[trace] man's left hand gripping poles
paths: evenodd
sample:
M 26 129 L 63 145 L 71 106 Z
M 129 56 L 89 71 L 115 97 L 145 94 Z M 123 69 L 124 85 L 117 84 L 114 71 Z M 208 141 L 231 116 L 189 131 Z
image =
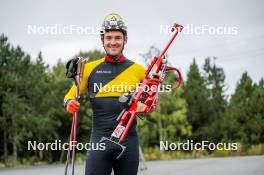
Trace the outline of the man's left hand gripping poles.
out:
M 71 175 L 74 175 L 75 154 L 76 140 L 76 133 L 78 122 L 78 112 L 76 112 L 72 114 L 72 121 L 70 134 L 69 141 L 69 145 L 67 155 L 65 171 L 64 175 L 67 175 L 67 172 L 69 164 L 71 163 Z M 77 66 L 76 74 L 74 78 L 76 87 L 77 87 L 76 96 L 76 100 L 79 101 L 80 99 L 80 87 L 82 76 L 84 65 L 87 60 L 81 57 L 78 57 L 76 62 Z

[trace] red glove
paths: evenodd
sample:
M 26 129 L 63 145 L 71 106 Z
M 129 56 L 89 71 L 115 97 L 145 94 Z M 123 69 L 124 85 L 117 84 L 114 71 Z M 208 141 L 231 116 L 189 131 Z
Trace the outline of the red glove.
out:
M 149 79 L 148 79 L 146 84 L 150 86 L 155 85 L 159 85 L 160 81 L 158 78 L 154 77 Z
M 69 100 L 67 103 L 66 108 L 67 112 L 72 113 L 73 113 L 77 112 L 80 106 L 80 103 L 76 100 Z

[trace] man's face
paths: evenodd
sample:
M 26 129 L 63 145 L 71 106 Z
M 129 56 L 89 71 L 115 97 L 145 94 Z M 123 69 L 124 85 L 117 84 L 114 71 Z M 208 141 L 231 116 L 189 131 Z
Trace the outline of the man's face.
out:
M 109 55 L 111 55 L 116 56 L 121 54 L 122 52 L 123 47 L 127 42 L 127 36 L 124 36 L 122 32 L 118 31 L 108 31 L 110 32 L 105 32 L 104 37 L 102 39 L 103 44 L 106 51 Z

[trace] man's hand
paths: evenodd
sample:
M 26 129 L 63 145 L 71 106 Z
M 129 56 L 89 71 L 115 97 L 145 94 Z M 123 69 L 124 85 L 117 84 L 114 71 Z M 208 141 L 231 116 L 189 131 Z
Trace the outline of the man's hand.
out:
M 148 79 L 146 84 L 150 86 L 155 85 L 159 85 L 160 81 L 158 77 L 155 77 Z
M 146 110 L 147 106 L 143 103 L 139 101 L 138 103 L 137 101 L 137 112 L 141 113 L 146 112 Z
M 67 112 L 72 113 L 73 113 L 77 112 L 80 106 L 80 103 L 76 100 L 69 100 L 67 103 L 66 108 Z

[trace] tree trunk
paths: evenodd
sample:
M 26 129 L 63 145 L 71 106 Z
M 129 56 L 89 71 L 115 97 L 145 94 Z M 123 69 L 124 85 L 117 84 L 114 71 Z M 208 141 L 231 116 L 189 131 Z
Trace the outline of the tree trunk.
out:
M 39 150 L 39 160 L 43 160 L 43 150 Z M 39 137 L 38 140 L 39 143 L 42 143 L 42 140 L 40 136 L 37 137 Z
M 14 113 L 11 118 L 12 122 L 13 132 L 13 159 L 16 163 L 17 161 L 17 145 L 18 141 L 17 136 L 17 125 L 16 116 Z M 15 91 L 17 95 L 18 90 L 17 89 L 17 85 L 16 83 L 15 89 L 16 87 L 16 91 Z M 17 83 L 17 74 L 16 75 L 16 78 L 15 79 Z M 13 105 L 12 107 L 14 107 Z
M 18 143 L 17 139 L 16 126 L 14 125 L 12 125 L 16 127 L 14 127 L 13 138 L 13 159 L 16 163 L 17 161 L 17 141 Z M 14 119 L 13 120 L 14 122 Z
M 3 135 L 3 140 L 4 144 L 3 142 L 4 146 L 3 144 L 4 150 L 4 162 L 8 161 L 7 160 L 8 153 L 7 144 L 7 129 L 6 124 L 6 120 L 5 116 L 3 122 L 4 128 L 3 126 L 4 130 Z
M 159 140 L 162 141 L 163 141 L 164 137 L 163 138 L 163 133 L 162 120 L 160 112 L 159 112 L 158 116 L 158 120 L 159 134 Z M 162 150 L 161 150 L 162 152 L 164 151 Z

